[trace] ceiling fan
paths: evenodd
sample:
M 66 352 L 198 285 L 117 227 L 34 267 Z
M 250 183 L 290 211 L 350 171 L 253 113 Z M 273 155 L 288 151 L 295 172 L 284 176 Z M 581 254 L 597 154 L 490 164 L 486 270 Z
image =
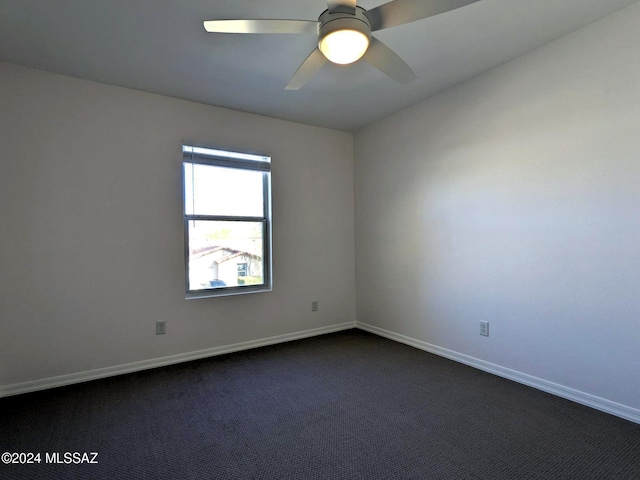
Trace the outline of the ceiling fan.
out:
M 402 84 L 406 84 L 416 78 L 416 74 L 401 58 L 382 42 L 371 36 L 371 32 L 415 21 L 469 5 L 480 0 L 394 0 L 369 10 L 364 9 L 356 5 L 356 0 L 327 0 L 328 7 L 319 17 L 317 21 L 305 20 L 282 20 L 274 19 L 216 20 L 204 21 L 204 27 L 209 32 L 221 33 L 280 34 L 312 34 L 318 36 L 318 46 L 301 65 L 286 86 L 285 90 L 298 90 L 310 80 L 327 61 L 343 65 L 352 63 L 362 58 L 387 75 Z

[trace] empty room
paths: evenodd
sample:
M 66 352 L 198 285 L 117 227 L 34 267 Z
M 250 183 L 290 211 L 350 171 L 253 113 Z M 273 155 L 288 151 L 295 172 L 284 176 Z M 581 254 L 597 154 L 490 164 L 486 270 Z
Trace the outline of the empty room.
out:
M 640 479 L 640 2 L 636 0 L 450 0 L 156 1 L 0 0 L 0 479 Z

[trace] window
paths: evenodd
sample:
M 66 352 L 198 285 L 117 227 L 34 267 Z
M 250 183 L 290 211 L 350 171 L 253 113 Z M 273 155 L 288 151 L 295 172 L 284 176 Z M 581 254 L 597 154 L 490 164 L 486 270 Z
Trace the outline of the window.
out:
M 238 271 L 237 269 L 238 275 L 238 277 L 244 277 L 248 275 L 248 271 L 247 268 L 248 264 L 246 263 L 238 263 L 237 265 Z
M 271 235 L 270 158 L 266 156 L 240 153 L 183 145 L 184 220 L 186 275 L 186 298 L 196 298 L 265 291 L 271 290 Z

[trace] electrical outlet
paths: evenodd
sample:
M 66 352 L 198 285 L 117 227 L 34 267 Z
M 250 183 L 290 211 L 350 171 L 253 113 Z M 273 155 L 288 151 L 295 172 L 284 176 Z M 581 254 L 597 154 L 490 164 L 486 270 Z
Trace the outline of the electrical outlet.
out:
M 481 321 L 480 324 L 480 335 L 489 337 L 489 322 L 483 321 Z
M 318 305 L 319 302 L 316 300 L 317 301 L 312 301 L 312 311 L 318 311 L 319 308 Z
M 166 334 L 166 321 L 157 321 L 156 324 L 156 335 Z

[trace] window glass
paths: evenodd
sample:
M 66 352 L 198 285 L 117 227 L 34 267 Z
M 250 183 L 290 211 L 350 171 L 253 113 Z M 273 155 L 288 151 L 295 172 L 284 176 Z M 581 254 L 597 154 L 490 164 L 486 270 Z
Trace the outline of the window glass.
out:
M 185 208 L 187 214 L 200 215 L 235 216 L 263 216 L 264 212 L 263 197 L 263 175 L 261 171 L 244 170 L 200 164 L 189 164 L 185 165 L 185 185 L 187 202 Z
M 216 288 L 263 284 L 264 276 L 263 222 L 201 220 L 189 221 L 189 247 L 188 251 L 189 259 L 189 290 L 202 290 Z
M 185 145 L 183 149 L 186 298 L 191 298 L 267 291 L 271 291 L 271 231 L 270 160 L 268 156 L 223 151 Z

